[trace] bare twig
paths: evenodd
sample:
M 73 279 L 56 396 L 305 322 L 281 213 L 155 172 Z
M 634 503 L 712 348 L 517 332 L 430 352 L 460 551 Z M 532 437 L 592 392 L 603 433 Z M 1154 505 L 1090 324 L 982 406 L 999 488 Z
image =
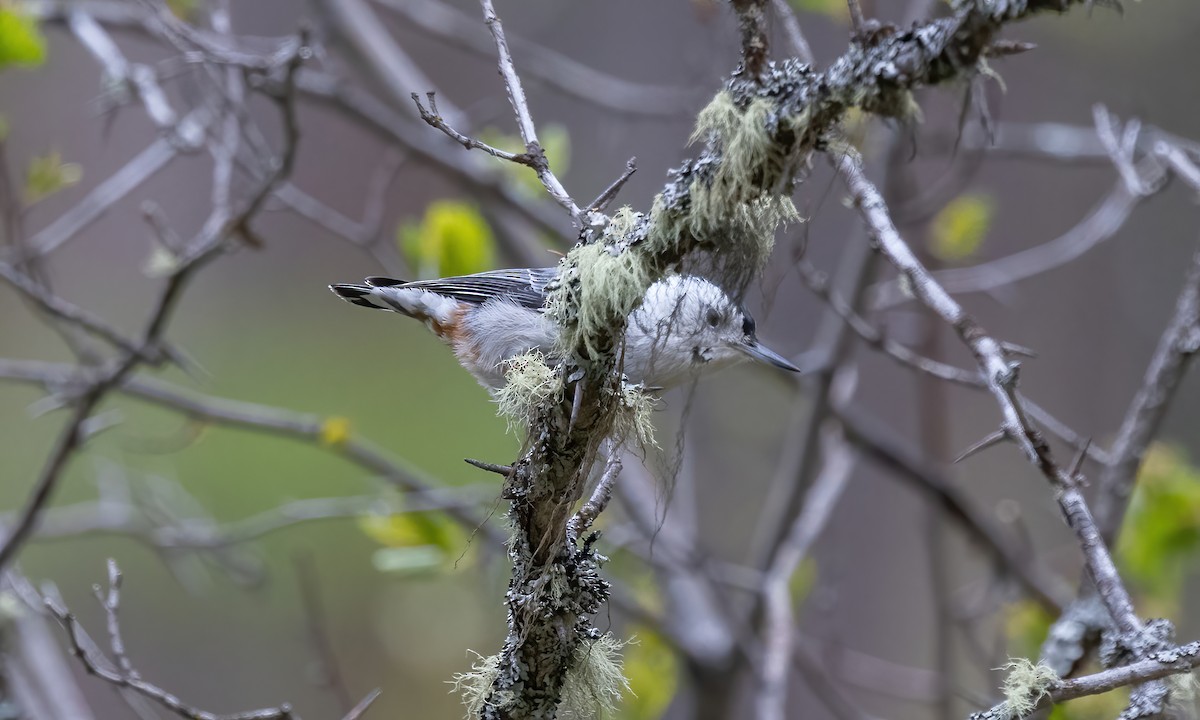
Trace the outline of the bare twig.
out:
M 1200 252 L 1194 252 L 1190 269 L 1170 320 L 1146 369 L 1142 384 L 1126 412 L 1110 451 L 1111 460 L 1101 471 L 1098 482 L 1099 490 L 1096 503 L 1096 520 L 1107 542 L 1114 542 L 1140 466 L 1145 454 L 1160 428 L 1181 381 L 1200 345 Z
M 525 59 L 521 71 L 526 78 L 540 82 L 573 98 L 604 109 L 631 115 L 660 116 L 678 116 L 686 113 L 697 98 L 696 93 L 685 87 L 652 85 L 621 79 L 584 65 L 569 56 L 510 33 L 506 37 L 517 55 Z M 400 14 L 409 22 L 450 45 L 464 49 L 482 57 L 495 58 L 495 45 L 480 28 L 477 20 L 447 3 L 434 0 L 378 0 L 381 5 Z
M 636 157 L 633 157 L 627 162 L 625 171 L 594 200 L 587 208 L 587 212 L 603 212 L 616 196 L 624 185 L 632 176 L 636 171 Z
M 321 597 L 321 589 L 314 561 L 310 553 L 301 553 L 294 556 L 294 560 L 300 597 L 312 646 L 319 664 L 321 683 L 334 694 L 342 708 L 351 708 L 353 701 L 341 671 L 327 626 L 327 620 Z
M 1073 679 L 1060 680 L 1051 685 L 1044 696 L 1035 699 L 1033 709 L 1036 710 L 1077 698 L 1104 693 L 1114 689 L 1190 672 L 1200 664 L 1200 642 L 1193 643 L 1151 653 L 1148 657 L 1133 663 Z M 988 710 L 971 714 L 971 720 L 988 720 L 1015 719 L 1019 717 L 1004 703 Z
M 1124 634 L 1135 635 L 1142 631 L 1142 624 L 1133 611 L 1132 603 L 1079 488 L 1079 481 L 1056 464 L 1046 443 L 1026 418 L 1025 410 L 1015 391 L 1017 377 L 1016 368 L 1006 360 L 1003 349 L 929 274 L 899 235 L 878 192 L 863 173 L 861 163 L 855 154 L 849 152 L 835 160 L 880 251 L 908 279 L 917 298 L 953 328 L 974 355 L 1002 412 L 1004 432 L 1015 441 L 1029 460 L 1054 486 L 1059 504 L 1070 527 L 1075 531 L 1089 571 L 1118 627 Z
M 603 512 L 611 498 L 613 485 L 622 469 L 622 464 L 619 453 L 614 450 L 609 457 L 603 472 L 591 496 L 574 516 L 570 523 L 570 529 L 576 538 L 588 530 L 599 514 Z
M 88 673 L 101 679 L 116 687 L 129 689 L 158 703 L 178 716 L 191 720 L 291 720 L 295 717 L 289 705 L 283 704 L 276 707 L 223 715 L 208 712 L 186 703 L 170 692 L 141 678 L 125 658 L 120 670 L 112 670 L 99 663 L 80 643 L 80 633 L 75 616 L 65 607 L 55 600 L 46 597 L 45 606 L 65 630 L 72 652 Z M 110 635 L 114 638 L 119 638 L 119 629 L 114 633 L 111 629 L 111 625 L 116 623 L 117 603 L 114 599 L 110 610 L 109 603 L 104 604 L 110 620 Z M 114 561 L 110 561 L 110 583 L 115 575 L 119 582 L 120 574 Z M 110 586 L 108 596 L 115 599 L 115 589 Z
M 772 9 L 783 25 L 785 34 L 793 50 L 800 59 L 811 66 L 815 63 L 815 57 L 802 30 L 795 12 L 787 0 L 771 0 Z
M 483 13 L 484 21 L 491 33 L 497 49 L 499 70 L 504 82 L 517 122 L 519 131 L 526 147 L 526 154 L 534 160 L 532 165 L 543 185 L 554 200 L 564 207 L 580 228 L 586 227 L 587 221 L 584 211 L 577 206 L 550 168 L 543 149 L 538 140 L 536 128 L 531 115 L 520 78 L 515 69 L 512 57 L 500 18 L 495 11 L 492 0 L 480 0 Z
M 344 716 L 342 720 L 358 720 L 365 715 L 366 712 L 382 693 L 380 689 L 377 688 L 368 693 L 359 703 Z
M 479 529 L 491 541 L 502 542 L 503 537 L 479 515 L 437 486 L 436 481 L 400 459 L 393 457 L 369 441 L 353 436 L 331 444 L 324 439 L 325 418 L 274 407 L 215 397 L 206 397 L 186 392 L 168 382 L 144 377 L 130 377 L 116 388 L 121 393 L 174 411 L 194 419 L 287 437 L 316 445 L 370 471 L 389 483 L 427 498 L 465 526 Z M 0 360 L 0 377 L 45 385 L 56 391 L 76 387 L 80 379 L 74 366 L 28 361 Z

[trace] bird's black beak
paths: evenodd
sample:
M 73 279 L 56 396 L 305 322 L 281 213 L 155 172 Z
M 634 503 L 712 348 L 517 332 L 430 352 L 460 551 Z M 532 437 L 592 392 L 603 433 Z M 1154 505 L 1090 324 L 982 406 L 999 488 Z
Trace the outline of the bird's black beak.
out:
M 764 362 L 779 368 L 793 372 L 801 372 L 799 368 L 777 353 L 761 344 L 756 338 L 747 338 L 740 343 L 739 348 L 753 359 Z

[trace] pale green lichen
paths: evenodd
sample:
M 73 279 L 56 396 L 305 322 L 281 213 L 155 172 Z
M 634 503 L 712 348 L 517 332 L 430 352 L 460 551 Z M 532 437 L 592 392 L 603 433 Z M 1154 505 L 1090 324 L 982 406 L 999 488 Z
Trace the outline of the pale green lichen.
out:
M 1168 677 L 1163 680 L 1169 687 L 1168 706 L 1180 708 L 1192 708 L 1195 702 L 1198 679 L 1192 673 L 1182 673 Z M 1167 717 L 1171 716 L 1168 712 Z
M 773 248 L 775 230 L 780 224 L 800 218 L 789 198 L 778 195 L 774 188 L 784 176 L 788 161 L 785 147 L 772 136 L 771 125 L 777 109 L 772 101 L 756 97 L 744 108 L 739 108 L 729 92 L 722 92 L 699 114 L 692 141 L 704 139 L 720 158 L 711 174 L 694 179 L 689 186 L 686 206 L 668 209 L 662 197 L 657 198 L 651 213 L 651 226 L 647 239 L 647 250 L 652 253 L 676 250 L 680 238 L 691 237 L 705 245 L 727 266 L 743 270 L 750 274 L 761 271 Z
M 539 407 L 552 398 L 562 399 L 562 385 L 559 375 L 547 364 L 545 356 L 537 350 L 510 358 L 505 363 L 506 384 L 493 394 L 498 407 L 498 415 L 507 418 L 509 432 L 516 432 L 517 428 L 526 427 Z
M 477 718 L 487 703 L 493 685 L 499 674 L 500 654 L 485 657 L 475 652 L 477 659 L 469 672 L 455 674 L 451 682 L 453 692 L 459 693 L 465 708 L 465 718 Z M 498 691 L 492 699 L 495 706 L 502 708 L 509 706 L 515 699 L 515 695 L 510 691 Z
M 1015 718 L 1024 717 L 1033 711 L 1042 698 L 1049 695 L 1051 690 L 1059 682 L 1059 677 L 1051 667 L 1042 661 L 1036 664 L 1024 658 L 1011 660 L 1003 667 L 1008 673 L 1002 687 L 1002 692 L 1005 698 L 1005 705 L 1010 717 Z
M 622 383 L 614 421 L 614 435 L 620 440 L 634 440 L 640 448 L 658 447 L 655 437 L 655 428 L 653 422 L 653 415 L 657 402 L 657 397 L 646 390 L 641 386 Z
M 615 712 L 622 695 L 631 689 L 623 673 L 620 652 L 626 643 L 606 634 L 591 642 L 579 644 L 574 651 L 574 663 L 564 682 L 560 712 L 562 717 L 583 720 Z
M 595 359 L 612 349 L 596 345 L 596 339 L 621 322 L 639 306 L 654 278 L 646 261 L 646 254 L 638 251 L 620 251 L 604 243 L 598 242 L 574 247 L 563 260 L 558 281 L 549 293 L 546 312 L 563 326 L 562 340 L 564 353 L 575 353 L 589 359 Z

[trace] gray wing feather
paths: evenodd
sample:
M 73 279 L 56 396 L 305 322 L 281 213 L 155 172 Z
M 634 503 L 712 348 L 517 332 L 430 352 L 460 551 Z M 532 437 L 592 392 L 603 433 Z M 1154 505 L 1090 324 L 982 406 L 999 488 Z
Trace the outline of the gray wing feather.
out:
M 463 302 L 479 305 L 494 299 L 505 298 L 530 309 L 541 310 L 546 300 L 545 289 L 547 284 L 557 276 L 558 267 L 546 268 L 527 268 L 490 271 L 471 275 L 402 283 L 381 278 L 368 278 L 370 284 L 380 286 L 392 284 L 407 288 L 418 288 L 450 297 Z

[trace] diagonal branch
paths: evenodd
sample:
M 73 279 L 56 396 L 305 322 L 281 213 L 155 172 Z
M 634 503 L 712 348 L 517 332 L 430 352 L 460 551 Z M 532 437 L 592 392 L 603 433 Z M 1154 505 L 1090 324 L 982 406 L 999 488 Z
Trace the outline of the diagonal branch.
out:
M 1128 635 L 1139 635 L 1144 627 L 1134 612 L 1131 600 L 1079 488 L 1081 480 L 1058 465 L 1041 435 L 1028 421 L 1024 407 L 1016 392 L 1017 368 L 1008 361 L 1000 344 L 993 338 L 948 295 L 918 260 L 896 230 L 882 197 L 863 173 L 861 163 L 855 154 L 847 153 L 835 161 L 880 251 L 909 281 L 917 299 L 952 327 L 975 356 L 992 394 L 1001 408 L 1004 432 L 1017 443 L 1028 459 L 1054 487 L 1059 505 L 1069 525 L 1075 533 L 1083 552 L 1086 565 L 1110 613 L 1121 632 Z

